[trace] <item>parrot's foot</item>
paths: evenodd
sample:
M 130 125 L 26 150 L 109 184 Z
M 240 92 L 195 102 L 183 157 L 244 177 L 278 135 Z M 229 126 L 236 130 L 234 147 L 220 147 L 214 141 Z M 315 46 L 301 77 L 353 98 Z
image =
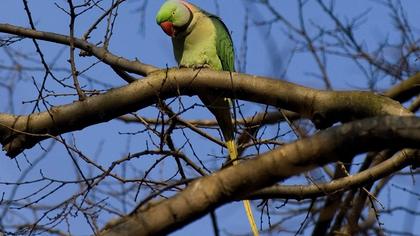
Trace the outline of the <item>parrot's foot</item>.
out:
M 194 65 L 196 64 L 192 65 L 180 65 L 179 68 L 192 68 L 194 70 L 198 70 L 202 69 L 211 68 L 211 66 L 209 64 L 205 63 L 204 64 Z

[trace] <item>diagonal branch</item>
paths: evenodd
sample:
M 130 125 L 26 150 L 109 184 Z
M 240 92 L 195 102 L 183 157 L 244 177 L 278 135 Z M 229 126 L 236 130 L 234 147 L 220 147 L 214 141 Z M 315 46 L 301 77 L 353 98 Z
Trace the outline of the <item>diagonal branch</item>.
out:
M 201 217 L 210 211 L 228 202 L 233 201 L 253 191 L 273 184 L 281 180 L 328 163 L 335 161 L 345 161 L 349 157 L 368 151 L 376 151 L 388 148 L 398 149 L 403 148 L 420 148 L 420 118 L 414 117 L 385 116 L 355 121 L 343 125 L 330 128 L 315 135 L 281 147 L 238 165 L 224 169 L 209 176 L 204 177 L 191 183 L 185 190 L 171 198 L 144 206 L 128 215 L 109 224 L 104 229 L 101 234 L 106 236 L 123 235 L 161 235 L 169 233 L 192 221 Z M 418 162 L 419 156 L 413 156 L 412 163 Z
M 362 186 L 369 182 L 375 182 L 375 181 L 398 171 L 411 164 L 413 158 L 419 158 L 419 153 L 413 150 L 407 150 L 403 152 L 399 152 L 391 158 L 382 162 L 379 164 L 354 175 L 347 176 L 327 183 L 322 183 L 307 185 L 277 185 L 262 189 L 246 197 L 246 199 L 261 199 L 280 198 L 301 200 L 304 199 L 311 199 L 344 191 Z M 417 155 L 417 157 L 413 156 Z
M 420 92 L 420 72 L 405 80 L 393 87 L 384 94 L 386 95 L 393 98 L 398 101 L 403 102 L 404 102 L 419 94 Z

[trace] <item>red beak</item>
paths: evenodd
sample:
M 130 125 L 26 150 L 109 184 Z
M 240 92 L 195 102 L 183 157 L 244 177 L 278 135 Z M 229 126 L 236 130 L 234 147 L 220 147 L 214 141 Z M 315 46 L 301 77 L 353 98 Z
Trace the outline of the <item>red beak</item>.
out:
M 171 37 L 174 37 L 175 36 L 175 32 L 174 28 L 173 23 L 168 21 L 165 21 L 160 24 L 160 25 L 164 32 Z

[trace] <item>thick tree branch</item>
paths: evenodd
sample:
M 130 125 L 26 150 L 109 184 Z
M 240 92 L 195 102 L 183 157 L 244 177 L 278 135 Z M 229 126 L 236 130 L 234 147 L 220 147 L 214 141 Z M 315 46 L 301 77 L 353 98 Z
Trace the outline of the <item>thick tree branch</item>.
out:
M 208 212 L 226 203 L 257 189 L 271 185 L 278 181 L 328 163 L 334 161 L 346 161 L 347 158 L 366 151 L 376 151 L 387 148 L 420 148 L 420 118 L 414 117 L 391 117 L 387 116 L 360 120 L 322 131 L 311 137 L 289 144 L 233 167 L 229 167 L 211 175 L 193 182 L 183 191 L 172 198 L 144 206 L 138 209 L 131 214 L 116 221 L 104 228 L 101 235 L 111 236 L 116 235 L 161 235 L 172 231 L 204 215 Z M 412 161 L 418 161 L 418 156 L 413 156 L 417 159 Z
M 389 97 L 402 103 L 413 97 L 420 93 L 420 73 L 416 73 L 416 74 L 396 85 L 383 93 Z M 237 124 L 252 126 L 257 125 L 267 124 L 271 124 L 279 122 L 284 121 L 284 115 L 277 111 L 266 113 L 267 112 L 260 113 L 255 116 L 250 117 L 236 121 Z M 212 127 L 218 125 L 216 119 L 210 120 L 205 120 L 202 119 L 198 120 L 188 120 L 188 122 L 196 126 L 203 127 Z M 118 118 L 120 120 L 129 123 L 142 123 L 139 119 L 133 116 L 125 115 Z M 297 113 L 288 111 L 284 111 L 287 117 L 292 120 L 301 118 Z M 413 103 L 407 110 L 413 111 L 419 106 L 420 100 L 418 96 L 417 98 Z M 162 124 L 161 120 L 152 119 L 144 117 L 141 118 L 151 124 Z M 168 124 L 168 121 L 165 121 L 164 124 Z M 130 83 L 134 81 L 134 80 L 128 82 Z
M 10 157 L 16 156 L 25 149 L 30 148 L 38 142 L 52 135 L 56 135 L 71 131 L 79 130 L 94 124 L 107 121 L 120 116 L 154 104 L 159 100 L 181 95 L 194 95 L 211 93 L 279 107 L 296 112 L 315 121 L 320 126 L 326 127 L 338 121 L 348 121 L 352 119 L 382 115 L 412 115 L 409 111 L 404 108 L 397 102 L 389 98 L 368 92 L 348 91 L 337 92 L 317 90 L 278 80 L 236 73 L 220 72 L 205 69 L 197 71 L 190 69 L 172 69 L 154 72 L 144 79 L 136 81 L 130 84 L 99 95 L 90 97 L 83 101 L 78 101 L 68 105 L 54 107 L 48 111 L 21 116 L 0 113 L 0 140 L 4 149 Z

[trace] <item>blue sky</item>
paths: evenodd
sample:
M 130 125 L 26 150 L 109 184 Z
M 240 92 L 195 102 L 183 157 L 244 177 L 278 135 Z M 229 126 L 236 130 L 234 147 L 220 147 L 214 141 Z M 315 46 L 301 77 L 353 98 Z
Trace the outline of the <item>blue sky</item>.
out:
M 278 74 L 284 71 L 287 57 L 294 45 L 286 36 L 279 25 L 268 27 L 255 27 L 252 22 L 260 22 L 259 14 L 270 20 L 267 10 L 263 7 L 251 4 L 249 18 L 251 23 L 248 34 L 246 73 L 285 79 L 303 85 L 316 88 L 324 88 L 323 82 L 310 74 L 319 73 L 312 59 L 306 54 L 296 54 L 283 77 Z M 136 9 L 141 6 L 141 1 L 128 0 L 120 9 L 110 47 L 110 52 L 129 59 L 137 58 L 142 61 L 162 68 L 175 66 L 170 40 L 155 23 L 154 17 L 162 1 L 148 1 L 143 19 Z M 64 136 L 70 143 L 74 138 L 78 148 L 97 159 L 101 164 L 105 165 L 130 152 L 138 151 L 145 147 L 141 134 L 134 137 L 120 133 L 142 130 L 138 126 L 124 124 L 118 121 L 110 122 L 93 126 Z M 398 41 L 387 9 L 376 5 L 373 1 L 356 0 L 354 1 L 338 1 L 337 10 L 343 19 L 349 19 L 370 8 L 370 12 L 355 35 L 365 42 L 366 47 L 370 49 L 385 37 Z M 192 2 L 209 11 L 220 15 L 231 31 L 237 54 L 246 46 L 241 43 L 244 36 L 244 22 L 246 18 L 245 1 L 237 0 L 221 1 L 197 0 Z M 54 3 L 67 7 L 65 0 L 55 1 L 29 1 L 33 17 L 39 30 L 68 34 L 68 18 Z M 63 147 L 57 144 L 53 148 L 51 153 L 28 173 L 26 180 L 40 177 L 40 171 L 51 178 L 72 179 L 76 175 L 73 168 L 69 168 L 72 164 Z M 360 88 L 367 89 L 367 83 L 354 64 L 340 57 L 332 57 L 327 64 L 334 89 L 340 90 Z M 16 89 L 13 95 L 14 114 L 26 114 L 31 111 L 33 104 L 21 102 L 34 99 L 37 95 L 32 83 L 31 76 L 37 81 L 42 80 L 42 72 L 27 73 L 16 84 Z M 226 205 L 216 211 L 222 230 L 238 234 L 247 232 L 248 229 L 241 202 Z M 27 27 L 28 23 L 23 8 L 22 2 L 14 0 L 3 0 L 0 10 L 0 23 L 7 23 Z M 100 81 L 115 87 L 125 85 L 124 81 L 117 78 L 113 71 L 105 65 L 99 64 L 90 70 L 88 75 Z M 20 172 L 14 160 L 10 160 L 0 152 L 0 181 L 16 181 Z M 171 235 L 212 235 L 209 217 L 205 217 Z M 57 61 L 58 66 L 64 67 L 68 65 L 65 61 L 68 57 L 67 49 L 47 42 L 39 42 L 49 63 L 63 50 L 63 54 Z M 279 11 L 294 22 L 297 20 L 296 11 L 296 1 L 292 0 L 272 1 Z M 312 2 L 305 9 L 306 19 L 329 27 L 333 27 L 325 16 L 319 13 L 317 6 Z M 100 12 L 96 11 L 92 14 L 86 14 L 77 19 L 76 36 L 81 36 Z M 418 13 L 420 2 L 415 0 L 405 0 L 403 4 L 412 23 L 420 21 Z M 21 50 L 31 57 L 37 58 L 31 40 L 25 40 L 13 46 L 16 50 Z M 385 225 L 401 225 L 404 214 L 396 213 L 393 217 L 383 218 Z M 61 105 L 74 101 L 76 97 L 60 97 L 48 99 L 54 105 Z M 38 146 L 25 152 L 32 163 L 42 152 Z M 84 68 L 94 62 L 94 58 L 76 58 L 78 68 Z M 395 189 L 391 188 L 391 194 L 401 202 L 406 202 L 407 194 Z M 83 220 L 78 219 L 74 223 L 80 225 L 74 231 L 81 235 L 89 228 Z M 91 42 L 102 41 L 103 25 L 92 35 Z M 68 191 L 77 191 L 77 187 L 68 187 L 65 191 L 57 193 L 51 201 L 67 196 Z M 185 117 L 209 117 L 202 108 L 197 112 L 188 112 Z M 249 105 L 245 111 L 247 115 L 263 109 L 262 105 Z M 156 115 L 156 109 L 142 109 L 138 114 L 152 117 Z M 6 102 L 0 101 L 0 112 L 12 112 L 5 98 Z M 67 91 L 50 81 L 47 88 L 62 92 Z M 205 147 L 205 153 L 221 154 L 217 147 Z M 298 218 L 287 225 L 293 229 L 297 229 L 302 219 Z M 21 155 L 18 160 L 21 169 L 30 167 Z M 386 78 L 378 85 L 378 90 L 389 86 L 390 80 Z M 22 196 L 34 189 L 19 188 L 16 196 Z M 0 54 L 0 63 L 10 63 L 2 50 Z M 194 98 L 185 98 L 184 103 L 191 104 L 197 102 Z M 36 67 L 41 65 L 26 60 L 25 65 Z M 69 75 L 64 72 L 57 72 L 58 76 L 65 77 Z M 2 186 L 3 191 L 9 192 L 11 186 Z M 6 79 L 6 73 L 0 73 L 0 79 Z M 141 165 L 150 160 L 142 160 L 137 163 Z M 5 90 L 0 89 L 0 94 L 8 94 Z M 48 146 L 49 141 L 44 141 L 42 146 Z M 416 188 L 418 193 L 420 187 L 417 180 Z M 396 184 L 408 185 L 397 180 Z M 87 82 L 82 80 L 85 86 L 90 86 Z M 274 51 L 276 62 L 271 56 Z M 267 44 L 271 40 L 275 45 Z M 101 153 L 95 153 L 101 147 Z

